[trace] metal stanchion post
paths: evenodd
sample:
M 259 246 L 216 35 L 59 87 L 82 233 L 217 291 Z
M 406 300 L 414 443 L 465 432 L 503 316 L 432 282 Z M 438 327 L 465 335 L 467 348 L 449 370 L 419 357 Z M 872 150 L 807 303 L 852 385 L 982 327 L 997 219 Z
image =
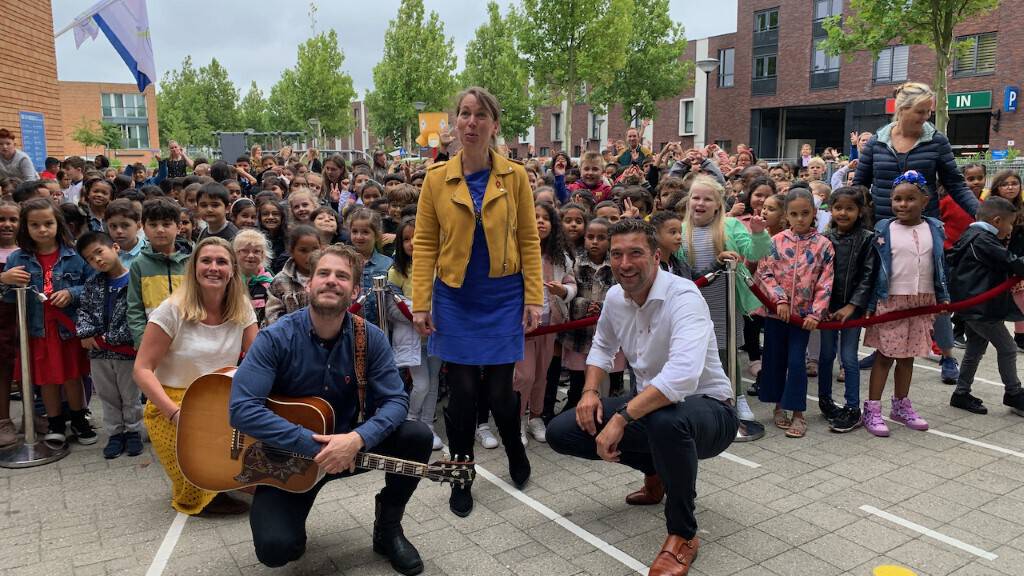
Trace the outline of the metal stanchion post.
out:
M 737 311 L 737 298 L 736 294 L 737 282 L 737 268 L 741 263 L 734 261 L 728 261 L 726 270 L 727 280 L 727 363 L 726 370 L 734 388 L 734 395 L 741 385 L 741 379 L 738 372 L 737 333 L 736 327 Z M 753 441 L 759 439 L 765 435 L 765 428 L 761 423 L 755 420 L 740 420 L 735 441 L 740 442 Z
M 387 309 L 388 305 L 388 287 L 386 274 L 372 277 L 372 289 L 377 307 L 378 326 L 385 334 L 389 334 Z
M 10 447 L 0 451 L 0 467 L 9 468 L 24 468 L 42 465 L 58 460 L 67 455 L 68 451 L 66 444 L 58 447 L 50 445 L 37 437 L 34 425 L 33 391 L 31 374 L 26 293 L 31 289 L 33 295 L 45 301 L 45 297 L 28 287 L 15 288 L 17 299 L 17 313 L 20 347 L 23 424 L 23 438 Z M 6 397 L 0 401 L 9 401 Z

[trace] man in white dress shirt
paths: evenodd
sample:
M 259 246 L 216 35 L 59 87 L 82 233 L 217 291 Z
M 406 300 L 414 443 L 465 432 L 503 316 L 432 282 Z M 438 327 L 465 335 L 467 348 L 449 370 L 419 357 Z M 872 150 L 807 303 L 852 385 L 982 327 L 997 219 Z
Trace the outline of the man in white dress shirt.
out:
M 588 358 L 583 395 L 574 412 L 563 412 L 548 425 L 547 440 L 556 452 L 583 458 L 620 462 L 646 474 L 645 487 L 664 487 L 668 537 L 650 569 L 650 575 L 686 575 L 699 547 L 695 514 L 697 461 L 719 455 L 734 439 L 740 421 L 732 405 L 733 388 L 722 367 L 708 307 L 695 283 L 659 269 L 660 254 L 654 227 L 640 219 L 625 218 L 610 227 L 610 265 L 618 284 L 608 291 Z M 600 399 L 599 384 L 612 366 L 614 357 L 620 346 L 636 375 L 636 396 Z

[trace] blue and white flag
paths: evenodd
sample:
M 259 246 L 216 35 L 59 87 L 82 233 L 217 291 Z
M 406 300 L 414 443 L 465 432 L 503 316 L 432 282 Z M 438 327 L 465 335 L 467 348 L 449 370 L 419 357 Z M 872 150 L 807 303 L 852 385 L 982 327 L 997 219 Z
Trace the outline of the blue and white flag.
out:
M 144 91 L 146 87 L 154 81 L 156 74 L 148 20 L 146 0 L 102 0 L 78 17 L 73 23 L 76 47 L 80 47 L 87 38 L 95 39 L 99 31 L 103 32 L 134 75 L 139 91 Z

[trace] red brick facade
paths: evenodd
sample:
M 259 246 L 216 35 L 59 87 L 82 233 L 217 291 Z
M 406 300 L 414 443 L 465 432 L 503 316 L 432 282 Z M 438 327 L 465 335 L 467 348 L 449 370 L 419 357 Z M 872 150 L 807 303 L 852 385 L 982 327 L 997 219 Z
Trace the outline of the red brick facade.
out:
M 0 109 L 0 126 L 14 133 L 16 146 L 21 147 L 19 111 L 43 113 L 46 133 L 47 155 L 60 157 L 64 154 L 63 125 L 57 83 L 57 74 L 52 14 L 50 0 L 37 0 L 30 2 L 0 2 L 0 28 L 6 31 L 3 48 L 0 52 Z
M 76 128 L 84 123 L 92 122 L 94 128 L 102 119 L 101 94 L 139 94 L 136 84 L 79 82 L 59 81 L 59 91 L 62 115 L 64 121 L 62 140 L 66 155 L 92 156 L 102 153 L 112 160 L 116 158 L 125 164 L 139 162 L 147 164 L 153 156 L 152 149 L 159 149 L 158 114 L 155 87 L 152 83 L 145 89 L 146 110 L 148 122 L 149 147 L 144 149 L 105 149 L 101 147 L 91 147 L 87 150 L 83 145 L 75 141 L 72 136 Z
M 874 83 L 874 60 L 865 52 L 840 60 L 838 84 L 831 88 L 811 89 L 812 45 L 815 2 L 808 0 L 739 0 L 736 32 L 707 38 L 707 55 L 716 59 L 720 49 L 735 48 L 734 83 L 733 87 L 718 87 L 717 72 L 711 75 L 708 90 L 708 141 L 728 141 L 733 148 L 740 143 L 755 144 L 751 123 L 760 112 L 804 107 L 828 108 L 834 122 L 843 124 L 843 130 L 832 130 L 827 138 L 815 140 L 818 151 L 826 146 L 849 147 L 844 135 L 851 130 L 875 130 L 885 123 L 884 103 L 899 83 Z M 986 75 L 958 78 L 949 73 L 948 92 L 992 91 L 992 113 L 1002 111 L 997 132 L 994 119 L 987 137 L 991 149 L 1007 148 L 1009 140 L 1019 147 L 1024 143 L 1024 104 L 1019 112 L 1002 112 L 1005 87 L 1024 84 L 1024 47 L 1017 46 L 1017 39 L 1024 30 L 1024 22 L 1018 16 L 1024 1 L 1005 0 L 990 14 L 976 18 L 956 28 L 957 36 L 996 31 L 997 40 L 995 72 Z M 754 55 L 754 24 L 756 12 L 773 8 L 779 9 L 776 91 L 773 95 L 751 95 Z M 679 136 L 680 100 L 694 97 L 693 82 L 680 95 L 658 103 L 658 113 L 649 139 L 657 150 L 663 142 L 680 140 L 685 148 L 693 144 L 693 136 Z M 565 149 L 572 152 L 586 131 L 589 106 L 576 105 L 573 114 L 573 144 L 569 146 L 551 140 L 551 114 L 559 110 L 555 107 L 541 108 L 535 133 L 535 153 Z M 921 46 L 911 46 L 906 79 L 934 84 L 935 56 L 931 49 Z M 626 126 L 618 109 L 610 111 L 607 129 L 608 137 L 615 139 L 624 138 Z M 781 152 L 784 131 L 780 128 L 776 145 L 762 151 L 762 156 L 775 157 Z M 695 60 L 697 40 L 689 41 L 684 59 Z M 516 146 L 520 159 L 526 155 L 527 144 Z M 607 143 L 588 140 L 587 148 L 594 149 Z M 973 110 L 974 118 L 983 117 L 985 110 Z M 849 10 L 849 0 L 843 2 L 844 10 Z

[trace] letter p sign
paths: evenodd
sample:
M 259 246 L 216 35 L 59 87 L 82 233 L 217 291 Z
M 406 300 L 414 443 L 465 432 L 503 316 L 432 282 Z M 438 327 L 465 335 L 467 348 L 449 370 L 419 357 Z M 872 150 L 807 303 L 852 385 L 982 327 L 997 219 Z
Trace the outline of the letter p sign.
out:
M 1005 88 L 1004 103 L 1004 110 L 1007 112 L 1016 112 L 1017 110 L 1020 93 L 1020 88 L 1015 86 L 1008 86 Z

